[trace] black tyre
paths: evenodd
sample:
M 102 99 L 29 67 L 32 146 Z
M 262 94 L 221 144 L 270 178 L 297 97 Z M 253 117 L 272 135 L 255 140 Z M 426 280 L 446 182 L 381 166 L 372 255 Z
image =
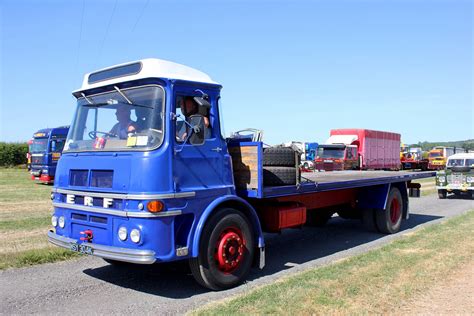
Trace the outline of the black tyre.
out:
M 264 186 L 273 186 L 292 185 L 296 184 L 297 176 L 297 169 L 294 167 L 267 167 L 263 166 L 263 182 Z
M 314 210 L 308 210 L 307 212 L 306 225 L 311 226 L 317 227 L 321 227 L 327 224 L 327 223 L 331 218 L 334 212 L 320 209 L 316 209 Z
M 191 258 L 189 262 L 192 273 L 197 282 L 203 286 L 213 290 L 220 290 L 230 288 L 237 285 L 243 281 L 249 272 L 253 260 L 255 245 L 255 239 L 248 219 L 240 212 L 234 209 L 228 208 L 220 210 L 212 216 L 204 226 L 200 240 L 199 249 L 199 256 L 196 258 Z
M 387 206 L 385 210 L 375 210 L 375 216 L 377 227 L 380 232 L 388 234 L 392 234 L 398 232 L 400 229 L 402 218 L 404 211 L 404 205 L 402 196 L 398 188 L 393 187 L 390 191 L 387 201 Z
M 295 152 L 292 148 L 286 147 L 270 147 L 263 149 L 263 166 L 279 166 L 296 167 L 296 157 Z
M 443 189 L 439 189 L 438 191 L 438 195 L 439 199 L 446 199 L 447 195 L 447 191 Z
M 367 208 L 361 210 L 361 219 L 364 226 L 368 231 L 374 232 L 378 232 L 375 216 L 375 210 L 373 209 Z

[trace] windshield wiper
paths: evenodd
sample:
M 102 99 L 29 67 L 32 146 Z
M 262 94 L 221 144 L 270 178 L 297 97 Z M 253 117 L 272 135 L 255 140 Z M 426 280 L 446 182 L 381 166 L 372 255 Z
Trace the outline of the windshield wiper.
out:
M 140 107 L 150 108 L 153 109 L 153 108 L 154 107 L 145 105 L 137 104 L 133 103 L 126 95 L 125 93 L 120 90 L 117 86 L 114 86 L 114 89 L 127 101 L 128 105 Z M 126 103 L 118 101 L 117 102 L 117 103 L 126 104 Z
M 117 86 L 113 86 L 117 91 L 127 102 L 119 101 L 115 99 L 110 99 L 105 102 L 97 103 L 95 103 L 90 99 L 83 93 L 81 93 L 82 97 L 86 100 L 88 104 L 83 105 L 89 107 L 100 107 L 104 106 L 121 104 L 139 107 L 148 108 L 153 109 L 153 106 L 137 104 L 133 103 Z
M 105 102 L 97 103 L 93 103 L 85 104 L 82 106 L 89 107 L 100 107 L 105 106 L 116 105 L 120 104 L 132 106 L 141 107 L 153 109 L 153 107 L 151 106 L 131 103 L 128 103 L 116 100 L 117 99 L 110 99 Z

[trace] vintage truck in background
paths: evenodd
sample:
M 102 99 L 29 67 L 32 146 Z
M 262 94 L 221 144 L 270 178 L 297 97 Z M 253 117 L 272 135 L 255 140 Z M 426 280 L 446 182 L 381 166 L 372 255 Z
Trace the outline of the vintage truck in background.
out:
M 428 164 L 429 162 L 428 157 L 428 153 L 423 151 L 421 147 L 410 147 L 405 149 L 401 156 L 401 168 L 404 170 L 411 169 L 415 169 L 428 170 Z
M 330 137 L 324 145 L 319 145 L 318 152 L 315 162 L 317 170 L 333 171 L 334 170 L 351 170 L 358 169 L 365 170 L 369 169 L 382 170 L 399 170 L 400 166 L 400 134 L 388 132 L 370 130 L 366 129 L 335 129 L 330 131 Z
M 49 184 L 54 182 L 56 167 L 64 146 L 69 128 L 69 126 L 62 126 L 55 128 L 50 128 L 42 129 L 33 134 L 33 138 L 29 143 L 29 160 L 29 168 L 32 180 L 36 180 L 45 183 Z
M 450 156 L 447 161 L 446 168 L 437 172 L 436 179 L 436 185 L 438 192 L 439 199 L 445 199 L 448 193 L 452 193 L 455 195 L 468 194 L 472 197 L 474 197 L 474 153 L 461 153 L 459 154 L 455 154 Z
M 81 88 L 73 93 L 77 100 L 77 106 L 63 154 L 57 168 L 52 197 L 54 210 L 51 220 L 53 228 L 47 233 L 50 243 L 78 252 L 101 257 L 111 264 L 122 263 L 148 264 L 187 260 L 196 281 L 209 289 L 218 290 L 232 287 L 244 281 L 252 266 L 263 268 L 265 264 L 265 232 L 277 232 L 287 228 L 324 224 L 336 213 L 345 218 L 360 218 L 367 228 L 384 233 L 397 233 L 403 220 L 409 217 L 408 191 L 412 180 L 434 176 L 434 172 L 348 171 L 300 175 L 298 154 L 292 148 L 265 147 L 260 137 L 242 136 L 226 139 L 221 133 L 221 86 L 204 73 L 186 66 L 158 59 L 145 59 L 119 65 L 86 74 Z M 399 134 L 380 139 L 375 131 L 353 130 L 349 137 L 361 140 L 362 152 L 367 151 L 362 160 L 362 167 L 391 168 L 399 158 Z M 394 145 L 397 159 L 384 161 L 377 152 L 384 144 Z M 116 124 L 115 113 L 121 113 L 127 132 L 123 134 L 112 132 Z

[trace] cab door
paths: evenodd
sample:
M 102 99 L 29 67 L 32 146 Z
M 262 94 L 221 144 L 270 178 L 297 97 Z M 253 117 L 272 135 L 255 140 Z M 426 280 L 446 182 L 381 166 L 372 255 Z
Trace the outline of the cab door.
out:
M 172 132 L 175 136 L 174 143 L 173 176 L 175 187 L 177 192 L 197 192 L 201 190 L 208 190 L 211 195 L 220 195 L 225 193 L 229 185 L 228 177 L 224 165 L 227 152 L 227 147 L 225 141 L 221 136 L 217 106 L 218 92 L 200 87 L 198 92 L 195 87 L 191 88 L 184 86 L 175 86 L 175 90 L 172 102 L 174 121 Z M 187 123 L 186 110 L 182 108 L 184 98 L 201 97 L 203 93 L 207 94 L 211 107 L 206 115 L 209 122 L 203 144 L 195 145 L 191 144 L 188 140 L 182 138 L 184 133 L 190 135 L 191 129 Z

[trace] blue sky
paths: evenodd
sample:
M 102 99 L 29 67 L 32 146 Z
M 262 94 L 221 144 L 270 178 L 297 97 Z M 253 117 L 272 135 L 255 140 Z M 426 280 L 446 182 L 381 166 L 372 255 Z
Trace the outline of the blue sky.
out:
M 27 141 L 37 129 L 70 124 L 76 105 L 70 91 L 80 88 L 84 73 L 119 63 L 152 57 L 178 62 L 204 71 L 223 86 L 222 95 L 226 133 L 248 127 L 264 129 L 264 142 L 274 144 L 293 140 L 325 142 L 331 128 L 368 128 L 402 133 L 402 142 L 461 140 L 474 137 L 473 122 L 473 2 L 460 0 L 430 1 L 225 1 L 89 0 L 63 1 L 21 1 L 3 0 L 0 5 L 0 141 Z

